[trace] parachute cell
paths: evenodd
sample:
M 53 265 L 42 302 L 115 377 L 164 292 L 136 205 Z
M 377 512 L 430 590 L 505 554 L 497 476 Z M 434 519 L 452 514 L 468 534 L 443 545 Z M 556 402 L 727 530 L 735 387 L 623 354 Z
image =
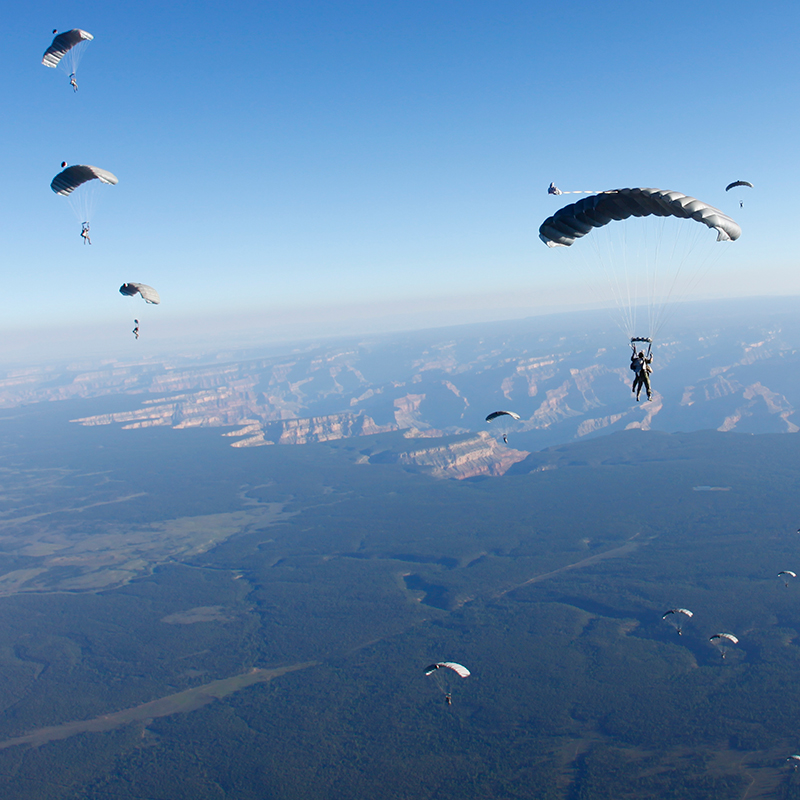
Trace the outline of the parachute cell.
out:
M 134 296 L 138 293 L 147 304 L 160 304 L 160 297 L 158 292 L 152 287 L 144 284 L 136 283 L 125 283 L 119 288 L 120 293 L 126 296 Z
M 487 416 L 485 421 L 489 422 L 499 417 L 506 415 L 510 416 L 512 419 L 519 420 L 522 418 L 517 413 L 510 411 L 497 411 L 491 413 Z
M 93 36 L 86 31 L 79 29 L 74 29 L 55 36 L 50 46 L 45 52 L 42 59 L 42 64 L 47 67 L 54 68 L 58 66 L 64 56 L 65 56 L 77 46 L 92 40 Z M 69 71 L 74 72 L 72 68 Z

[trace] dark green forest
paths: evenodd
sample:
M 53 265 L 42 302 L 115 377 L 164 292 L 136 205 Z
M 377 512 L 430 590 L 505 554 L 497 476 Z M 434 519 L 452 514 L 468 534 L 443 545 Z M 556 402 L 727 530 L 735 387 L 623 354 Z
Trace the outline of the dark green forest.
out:
M 232 448 L 214 431 L 83 429 L 63 424 L 76 409 L 60 404 L 17 411 L 13 430 L 0 419 L 3 522 L 2 573 L 43 568 L 40 554 L 19 541 L 68 542 L 79 536 L 111 551 L 125 538 L 188 520 L 280 505 L 280 518 L 244 516 L 238 530 L 204 550 L 155 562 L 120 587 L 89 591 L 19 591 L 0 597 L 0 785 L 5 799 L 154 800 L 181 798 L 495 798 L 679 798 L 800 797 L 800 778 L 784 760 L 799 749 L 800 579 L 786 587 L 776 573 L 800 568 L 800 439 L 784 435 L 622 433 L 535 453 L 501 478 L 441 481 L 391 463 L 358 463 L 400 445 L 399 433 L 300 447 Z M 254 669 L 302 664 L 315 664 L 243 689 L 196 709 L 37 744 L 3 744 L 49 727 L 97 718 Z M 465 663 L 473 675 L 454 684 L 452 707 L 422 669 L 440 659 Z M 694 611 L 681 636 L 660 617 L 677 605 Z M 740 639 L 723 659 L 708 637 L 723 630 Z M 83 567 L 71 550 L 70 563 L 48 562 L 48 581 Z M 198 608 L 199 621 L 180 621 Z

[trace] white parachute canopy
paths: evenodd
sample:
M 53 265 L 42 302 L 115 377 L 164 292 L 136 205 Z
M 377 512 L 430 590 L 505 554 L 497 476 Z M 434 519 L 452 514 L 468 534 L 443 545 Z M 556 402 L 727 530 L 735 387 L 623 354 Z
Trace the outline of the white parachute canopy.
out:
M 441 669 L 449 669 L 456 673 L 460 678 L 465 678 L 471 675 L 470 671 L 464 666 L 454 662 L 440 662 L 429 665 L 425 669 L 425 675 L 427 676 L 432 674 Z
M 50 185 L 53 192 L 67 198 L 76 216 L 81 223 L 91 221 L 96 203 L 96 189 L 100 184 L 113 185 L 118 184 L 118 179 L 112 172 L 90 165 L 74 165 L 68 167 L 53 178 Z
M 42 59 L 42 65 L 51 68 L 61 67 L 68 75 L 74 75 L 87 45 L 93 38 L 92 34 L 80 29 L 74 29 L 69 31 L 56 35 L 51 44 L 45 52 Z
M 797 575 L 794 571 L 788 570 L 783 570 L 778 573 L 778 577 L 782 579 L 784 583 L 787 588 L 789 587 L 790 580 L 796 579 Z
M 685 608 L 674 608 L 665 612 L 662 617 L 662 620 L 666 620 L 667 622 L 675 627 L 678 634 L 682 635 L 682 626 L 686 619 L 689 619 L 693 617 L 693 612 Z
M 149 304 L 160 304 L 160 297 L 158 292 L 152 287 L 148 285 L 139 283 L 125 283 L 119 288 L 120 293 L 126 296 L 134 296 L 138 294 Z
M 437 662 L 425 667 L 424 674 L 431 677 L 439 689 L 448 699 L 460 680 L 469 676 L 471 672 L 464 666 L 454 662 Z
M 502 416 L 506 415 L 510 417 L 515 420 L 519 420 L 521 419 L 520 415 L 514 412 L 510 411 L 502 411 L 496 411 L 491 413 L 487 416 L 485 421 L 490 422 L 495 419 Z

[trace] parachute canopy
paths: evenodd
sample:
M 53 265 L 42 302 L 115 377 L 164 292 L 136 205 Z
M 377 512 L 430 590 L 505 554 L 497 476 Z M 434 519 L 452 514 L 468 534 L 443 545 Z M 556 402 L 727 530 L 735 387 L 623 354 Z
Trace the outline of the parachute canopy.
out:
M 780 571 L 778 574 L 779 578 L 781 576 L 788 576 L 794 578 L 798 577 L 796 576 L 798 575 L 794 572 L 789 570 L 784 570 L 786 571 Z
M 113 185 L 118 184 L 118 178 L 108 171 L 89 165 L 73 165 L 65 169 L 53 178 L 50 186 L 53 192 L 63 196 L 68 196 L 78 187 L 87 182 L 96 179 L 106 184 Z
M 731 183 L 727 186 L 725 190 L 726 192 L 736 187 L 742 186 L 752 188 L 754 188 L 753 184 L 747 181 L 738 180 Z
M 134 296 L 138 293 L 149 304 L 160 304 L 160 297 L 157 291 L 152 287 L 144 284 L 136 283 L 125 283 L 119 288 L 120 293 L 126 296 Z
M 486 417 L 486 421 L 489 422 L 501 416 L 507 415 L 511 417 L 516 420 L 521 420 L 521 416 L 511 411 L 500 411 L 492 412 Z
M 684 615 L 690 618 L 693 617 L 693 612 L 687 609 L 683 608 L 675 608 L 667 611 L 662 617 L 662 619 L 667 619 L 671 615 Z
M 711 636 L 709 641 L 722 644 L 738 644 L 739 641 L 737 637 L 732 634 L 726 633 L 719 633 Z
M 613 221 L 637 217 L 656 216 L 692 219 L 717 231 L 717 241 L 731 241 L 740 238 L 741 230 L 736 222 L 721 211 L 695 198 L 674 191 L 649 188 L 625 188 L 605 192 L 587 197 L 562 208 L 543 222 L 539 229 L 539 237 L 548 247 L 571 246 L 576 240 Z
M 454 662 L 439 662 L 430 665 L 424 669 L 425 675 L 428 676 L 441 669 L 449 669 L 456 673 L 459 677 L 464 678 L 468 677 L 472 673 L 464 666 Z
M 79 29 L 75 29 L 56 35 L 51 45 L 45 52 L 42 59 L 42 64 L 47 67 L 54 68 L 58 66 L 62 58 L 71 50 L 76 46 L 84 42 L 92 40 L 93 36 L 86 31 Z

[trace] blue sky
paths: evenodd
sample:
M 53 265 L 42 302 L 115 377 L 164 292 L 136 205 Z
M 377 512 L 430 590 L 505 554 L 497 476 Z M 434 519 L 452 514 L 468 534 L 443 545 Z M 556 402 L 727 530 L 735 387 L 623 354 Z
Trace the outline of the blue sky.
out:
M 61 332 L 94 326 L 113 339 L 120 327 L 128 349 L 128 324 L 142 308 L 116 291 L 125 280 L 157 286 L 164 302 L 146 316 L 154 334 L 196 329 L 197 325 L 349 325 L 404 319 L 430 325 L 569 307 L 598 297 L 537 239 L 538 225 L 560 205 L 545 189 L 552 179 L 564 189 L 658 186 L 691 194 L 732 213 L 745 232 L 724 260 L 725 277 L 711 275 L 698 291 L 706 295 L 800 294 L 794 242 L 797 172 L 798 8 L 788 3 L 566 2 L 257 2 L 106 2 L 17 4 L 6 17 L 8 35 L 1 55 L 5 98 L 2 128 L 5 190 L 0 199 L 6 231 L 3 261 L 5 300 L 0 329 L 10 347 L 34 328 L 55 325 Z M 100 187 L 91 247 L 81 246 L 78 224 L 66 202 L 48 188 L 62 161 L 100 165 L 120 177 L 117 187 Z M 94 33 L 79 70 L 80 92 L 73 95 L 64 74 L 39 65 L 53 30 L 74 27 Z M 723 186 L 740 177 L 756 184 L 741 212 Z

